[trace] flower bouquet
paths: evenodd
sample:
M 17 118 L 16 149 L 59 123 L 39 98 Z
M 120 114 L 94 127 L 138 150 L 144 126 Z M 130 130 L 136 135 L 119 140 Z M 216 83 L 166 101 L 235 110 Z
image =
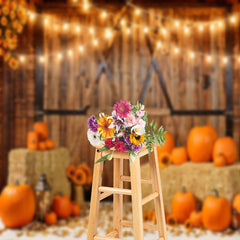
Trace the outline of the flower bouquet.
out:
M 96 163 L 107 160 L 112 160 L 113 154 L 114 151 L 121 152 L 128 152 L 130 161 L 133 162 L 137 156 L 141 149 L 144 144 L 148 150 L 150 154 L 155 143 L 160 146 L 164 143 L 165 139 L 165 132 L 162 125 L 158 130 L 157 124 L 153 120 L 149 125 L 148 120 L 147 112 L 143 110 L 145 106 L 138 102 L 136 105 L 134 105 L 125 100 L 121 100 L 114 104 L 112 114 L 111 116 L 100 113 L 98 118 L 93 115 L 88 119 L 88 126 L 89 128 L 87 134 L 89 142 L 94 146 L 102 146 L 99 152 L 105 151 L 109 151 L 111 152 L 99 159 Z

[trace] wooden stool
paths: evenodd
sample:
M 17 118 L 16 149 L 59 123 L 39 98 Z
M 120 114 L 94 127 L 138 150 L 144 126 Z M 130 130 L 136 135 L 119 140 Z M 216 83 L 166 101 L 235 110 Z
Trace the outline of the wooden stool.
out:
M 122 153 L 114 152 L 113 155 L 114 174 L 113 187 L 107 187 L 101 186 L 102 182 L 103 162 L 98 163 L 94 165 L 94 171 L 92 189 L 90 210 L 89 219 L 87 240 L 113 240 L 122 239 L 122 227 L 133 227 L 135 240 L 144 240 L 144 234 L 143 229 L 158 230 L 158 240 L 166 240 L 167 238 L 163 203 L 158 160 L 156 147 L 154 147 L 154 151 L 149 156 L 149 160 L 151 172 L 151 179 L 141 179 L 140 168 L 140 158 L 148 154 L 147 148 L 143 148 L 133 163 L 130 162 L 130 176 L 123 176 L 123 159 L 129 159 L 128 153 Z M 99 213 L 99 205 L 100 201 L 113 194 L 113 232 L 110 233 L 105 237 L 96 236 L 97 230 L 97 225 Z M 154 199 L 155 206 L 157 225 L 143 223 L 142 205 Z M 132 207 L 133 221 L 123 220 L 123 195 L 132 195 Z M 142 199 L 141 183 L 152 184 L 153 193 Z M 95 162 L 103 156 L 111 152 L 106 151 L 102 152 L 98 152 L 96 148 L 95 158 Z M 131 189 L 123 189 L 123 181 L 127 182 L 131 182 Z

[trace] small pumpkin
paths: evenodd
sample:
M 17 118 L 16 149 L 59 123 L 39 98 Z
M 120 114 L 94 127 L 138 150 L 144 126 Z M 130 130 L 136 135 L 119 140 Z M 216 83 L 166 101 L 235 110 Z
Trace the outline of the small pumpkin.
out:
M 46 213 L 44 217 L 44 220 L 47 225 L 52 225 L 56 224 L 57 220 L 57 216 L 55 212 L 51 211 L 53 212 Z
M 214 166 L 221 167 L 226 165 L 227 163 L 226 159 L 222 153 L 221 153 L 217 155 L 213 158 L 213 160 Z
M 171 155 L 171 160 L 173 164 L 178 165 L 183 164 L 183 163 L 187 162 L 188 158 L 187 151 L 186 147 L 176 147 L 172 150 Z
M 86 184 L 90 185 L 92 182 L 92 173 L 88 165 L 86 164 L 82 164 L 78 166 L 77 169 L 79 168 L 83 170 L 85 172 L 87 180 L 86 178 Z
M 38 134 L 36 132 L 32 131 L 30 131 L 29 133 L 28 131 L 27 138 L 27 148 L 30 150 L 36 150 L 38 149 L 38 145 L 39 141 Z
M 41 151 L 43 151 L 47 150 L 46 142 L 44 141 L 40 141 L 38 145 L 38 149 Z
M 237 210 L 240 215 L 240 193 L 239 193 L 236 195 L 235 196 L 233 200 L 233 208 Z
M 198 228 L 202 226 L 202 211 L 199 211 L 195 210 L 193 211 L 192 211 L 190 215 L 189 220 L 193 228 L 194 227 L 198 227 Z
M 69 217 L 71 214 L 72 209 L 72 205 L 70 200 L 68 196 L 64 195 L 63 196 L 59 195 L 56 195 L 53 200 L 52 206 L 52 210 L 56 213 L 57 217 L 61 219 L 65 219 Z
M 55 145 L 54 141 L 52 139 L 48 139 L 45 141 L 46 147 L 49 151 L 50 150 L 54 149 Z
M 80 205 L 77 203 L 73 202 L 71 203 L 72 205 L 71 212 L 71 216 L 72 216 L 76 217 L 80 215 Z
M 78 185 L 82 185 L 86 184 L 87 178 L 86 174 L 84 170 L 80 168 L 76 169 L 75 173 L 72 179 L 74 183 Z
M 39 138 L 41 138 L 45 140 L 48 138 L 48 127 L 46 123 L 39 121 L 37 122 L 35 122 L 34 125 L 34 130 L 37 134 L 38 132 Z
M 73 165 L 69 165 L 67 169 L 66 170 L 66 174 L 69 179 L 73 179 L 74 175 L 75 175 L 76 167 Z
M 159 168 L 162 169 L 169 165 L 170 164 L 172 160 L 171 159 L 171 154 L 167 152 L 163 152 L 159 154 L 158 157 Z
M 161 146 L 163 147 L 157 146 L 157 151 L 159 157 L 160 153 L 166 152 L 170 154 L 173 149 L 175 146 L 175 141 L 173 135 L 169 132 L 168 131 L 165 135 L 166 139 L 163 145 Z
M 216 156 L 222 155 L 225 157 L 227 165 L 229 165 L 234 163 L 237 161 L 238 153 L 237 147 L 235 142 L 233 138 L 231 137 L 220 137 L 222 138 L 218 138 L 214 145 L 213 152 L 213 158 L 218 157 Z
M 188 192 L 184 186 L 182 189 L 182 190 L 177 192 L 174 196 L 172 200 L 172 213 L 177 219 L 179 223 L 184 223 L 189 217 L 192 211 L 194 211 L 196 208 L 196 200 L 193 194 L 189 191 Z
M 228 228 L 231 222 L 231 206 L 227 199 L 224 197 L 220 197 L 217 190 L 215 188 L 214 191 L 214 195 L 212 196 L 208 196 L 203 203 L 202 214 L 203 223 L 204 227 L 213 231 L 222 231 Z
M 9 228 L 17 228 L 25 226 L 33 220 L 35 214 L 36 206 L 34 191 L 27 185 L 25 184 L 19 185 L 17 182 L 16 185 L 8 185 L 4 188 L 0 197 L 0 217 L 4 225 Z
M 232 229 L 237 230 L 240 225 L 240 215 L 236 209 L 233 209 L 232 212 L 231 227 Z
M 191 161 L 199 163 L 200 162 L 207 162 L 211 161 L 212 157 L 212 154 L 214 143 L 216 139 L 217 134 L 213 127 L 209 126 L 197 126 L 193 128 L 192 128 L 188 136 L 187 141 L 187 149 L 189 157 Z
M 166 221 L 168 225 L 175 226 L 178 224 L 178 221 L 175 215 L 171 213 L 172 214 L 168 214 L 167 216 L 167 220 Z

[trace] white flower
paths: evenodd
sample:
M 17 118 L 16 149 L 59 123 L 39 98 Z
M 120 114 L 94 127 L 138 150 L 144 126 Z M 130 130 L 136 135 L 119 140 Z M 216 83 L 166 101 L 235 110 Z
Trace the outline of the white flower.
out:
M 103 144 L 103 141 L 100 140 L 100 136 L 99 132 L 93 133 L 95 132 L 93 132 L 89 129 L 87 133 L 88 141 L 89 139 L 90 144 L 94 146 L 98 146 Z
M 141 135 L 145 134 L 145 127 L 144 127 L 140 125 L 135 125 L 137 126 L 132 127 L 131 132 L 135 132 L 137 135 Z

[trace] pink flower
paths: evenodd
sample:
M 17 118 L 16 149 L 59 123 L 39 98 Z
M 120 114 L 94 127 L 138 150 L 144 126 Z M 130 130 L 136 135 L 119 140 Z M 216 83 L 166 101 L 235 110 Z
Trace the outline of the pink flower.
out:
M 111 138 L 109 138 L 105 141 L 105 145 L 109 148 L 115 147 L 114 146 L 114 144 Z
M 145 113 L 145 111 L 142 111 L 140 110 L 136 112 L 137 116 L 139 117 L 143 117 Z
M 136 124 L 137 123 L 135 115 L 133 113 L 129 113 L 127 116 L 126 121 L 125 119 L 126 126 L 130 127 Z
M 139 118 L 138 117 L 137 124 L 143 127 L 145 127 L 146 123 L 143 119 Z
M 125 146 L 123 142 L 121 141 L 117 142 L 116 141 L 115 148 L 117 152 L 121 152 L 125 151 Z
M 120 101 L 115 104 L 114 103 L 113 110 L 117 111 L 116 112 L 116 115 L 120 117 L 121 118 L 126 118 L 128 113 L 130 113 L 131 109 L 131 106 L 128 101 L 124 100 L 120 100 Z

